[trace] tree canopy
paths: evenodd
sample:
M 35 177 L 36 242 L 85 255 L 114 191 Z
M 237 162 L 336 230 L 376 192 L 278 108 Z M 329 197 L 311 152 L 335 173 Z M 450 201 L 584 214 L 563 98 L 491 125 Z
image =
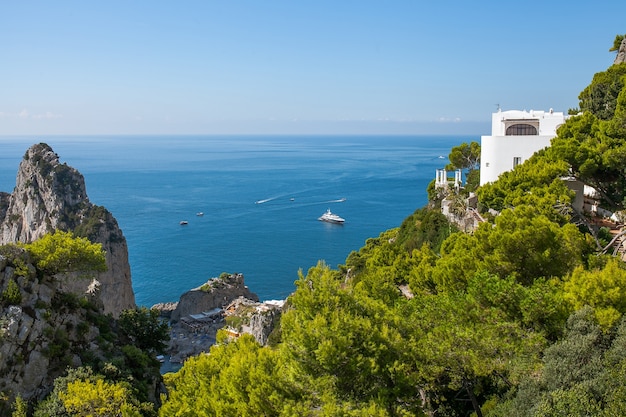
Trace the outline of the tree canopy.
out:
M 76 237 L 70 232 L 66 232 L 58 230 L 53 233 L 44 235 L 43 237 L 31 243 L 22 246 L 31 253 L 35 259 L 37 267 L 46 272 L 52 274 L 71 272 L 93 272 L 106 270 L 106 259 L 101 244 L 91 242 L 85 238 Z
M 446 167 L 449 169 L 459 169 L 472 171 L 479 168 L 480 162 L 480 144 L 473 141 L 470 143 L 463 143 L 452 148 L 449 157 L 450 164 Z

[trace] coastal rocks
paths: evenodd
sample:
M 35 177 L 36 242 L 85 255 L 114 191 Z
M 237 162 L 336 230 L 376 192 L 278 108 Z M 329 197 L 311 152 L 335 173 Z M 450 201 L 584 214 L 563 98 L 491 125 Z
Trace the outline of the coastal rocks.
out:
M 178 302 L 167 302 L 163 303 L 158 303 L 152 306 L 151 308 L 160 312 L 160 316 L 164 318 L 170 319 L 174 310 L 175 310 L 178 304 Z
M 223 273 L 220 277 L 211 279 L 201 286 L 186 292 L 182 295 L 175 309 L 171 315 L 171 322 L 177 322 L 183 317 L 204 312 L 217 308 L 222 308 L 238 297 L 244 297 L 251 300 L 258 301 L 259 299 L 257 295 L 251 292 L 245 284 L 243 274 L 231 274 Z
M 161 317 L 170 318 L 171 330 L 167 353 L 170 363 L 182 363 L 186 358 L 208 351 L 216 340 L 216 334 L 219 329 L 225 329 L 230 336 L 235 337 L 243 333 L 250 333 L 262 345 L 267 344 L 269 337 L 279 320 L 282 309 L 283 301 L 269 301 L 261 304 L 257 295 L 253 293 L 245 286 L 243 274 L 230 274 L 224 273 L 218 278 L 213 278 L 201 286 L 183 294 L 178 303 L 161 303 L 151 307 L 161 311 Z
M 41 143 L 29 148 L 20 164 L 17 175 L 16 186 L 11 194 L 0 193 L 0 245 L 17 242 L 31 242 L 54 230 L 72 231 L 79 236 L 86 237 L 94 243 L 101 243 L 106 255 L 107 271 L 97 274 L 96 279 L 100 286 L 99 290 L 105 313 L 110 313 L 117 318 L 122 310 L 135 307 L 135 299 L 132 287 L 127 244 L 114 216 L 103 207 L 92 205 L 87 196 L 84 178 L 76 169 L 60 163 L 58 155 L 47 144 Z M 74 290 L 80 293 L 84 293 L 92 282 L 85 280 L 81 287 Z
M 280 319 L 284 301 L 268 301 L 261 303 L 241 296 L 232 301 L 224 309 L 218 308 L 203 313 L 190 315 L 181 317 L 180 321 L 171 324 L 170 337 L 166 353 L 169 358 L 169 362 L 166 366 L 170 372 L 172 364 L 181 364 L 188 358 L 209 351 L 211 346 L 215 344 L 218 330 L 224 329 L 229 337 L 237 337 L 244 333 L 251 334 L 259 344 L 264 345 L 268 344 L 270 336 Z

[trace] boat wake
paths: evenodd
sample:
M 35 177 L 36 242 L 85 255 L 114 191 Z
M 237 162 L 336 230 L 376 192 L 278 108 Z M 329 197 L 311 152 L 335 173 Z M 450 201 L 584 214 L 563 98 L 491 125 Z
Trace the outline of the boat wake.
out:
M 287 200 L 292 208 L 294 205 L 299 206 L 304 206 L 322 204 L 335 203 L 339 203 L 347 201 L 346 197 L 337 199 L 320 201 L 307 201 L 307 198 L 298 198 L 297 203 L 295 197 L 284 198 L 286 202 Z M 284 196 L 270 197 L 272 198 L 262 199 L 254 202 L 258 205 L 267 203 L 271 201 L 280 200 L 278 203 L 281 204 L 285 203 L 282 201 Z

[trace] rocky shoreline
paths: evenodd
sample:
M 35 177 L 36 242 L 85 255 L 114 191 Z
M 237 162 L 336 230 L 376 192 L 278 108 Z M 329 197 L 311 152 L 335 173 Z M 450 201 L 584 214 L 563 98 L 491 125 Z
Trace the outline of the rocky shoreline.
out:
M 244 333 L 251 334 L 260 344 L 265 345 L 280 316 L 284 302 L 281 300 L 260 302 L 257 295 L 251 292 L 245 284 L 243 274 L 223 274 L 219 277 L 210 279 L 202 285 L 183 294 L 178 302 L 169 302 L 156 304 L 151 308 L 159 310 L 163 320 L 167 320 L 170 326 L 170 340 L 163 355 L 162 373 L 176 371 L 187 358 L 208 352 L 211 346 L 215 344 L 218 330 L 225 329 L 231 337 L 235 338 Z

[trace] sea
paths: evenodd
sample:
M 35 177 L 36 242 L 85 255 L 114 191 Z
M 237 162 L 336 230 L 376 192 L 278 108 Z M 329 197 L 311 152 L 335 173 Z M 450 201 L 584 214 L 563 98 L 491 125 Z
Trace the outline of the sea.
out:
M 0 137 L 0 191 L 12 192 L 19 164 L 29 146 L 42 142 L 49 144 L 64 162 L 80 171 L 84 176 L 90 202 L 107 208 L 116 218 L 127 240 L 136 305 L 149 307 L 157 303 L 177 301 L 181 294 L 224 272 L 243 274 L 247 286 L 263 300 L 284 299 L 294 291 L 299 271 L 304 274 L 321 260 L 333 268 L 344 263 L 350 252 L 359 250 L 367 239 L 400 225 L 406 217 L 427 203 L 426 185 L 435 178 L 436 169 L 445 167 L 451 147 L 478 139 L 472 136 L 372 136 L 368 135 L 322 136 L 285 135 L 215 136 L 38 136 Z M 346 220 L 342 225 L 325 223 L 317 220 L 328 208 Z

